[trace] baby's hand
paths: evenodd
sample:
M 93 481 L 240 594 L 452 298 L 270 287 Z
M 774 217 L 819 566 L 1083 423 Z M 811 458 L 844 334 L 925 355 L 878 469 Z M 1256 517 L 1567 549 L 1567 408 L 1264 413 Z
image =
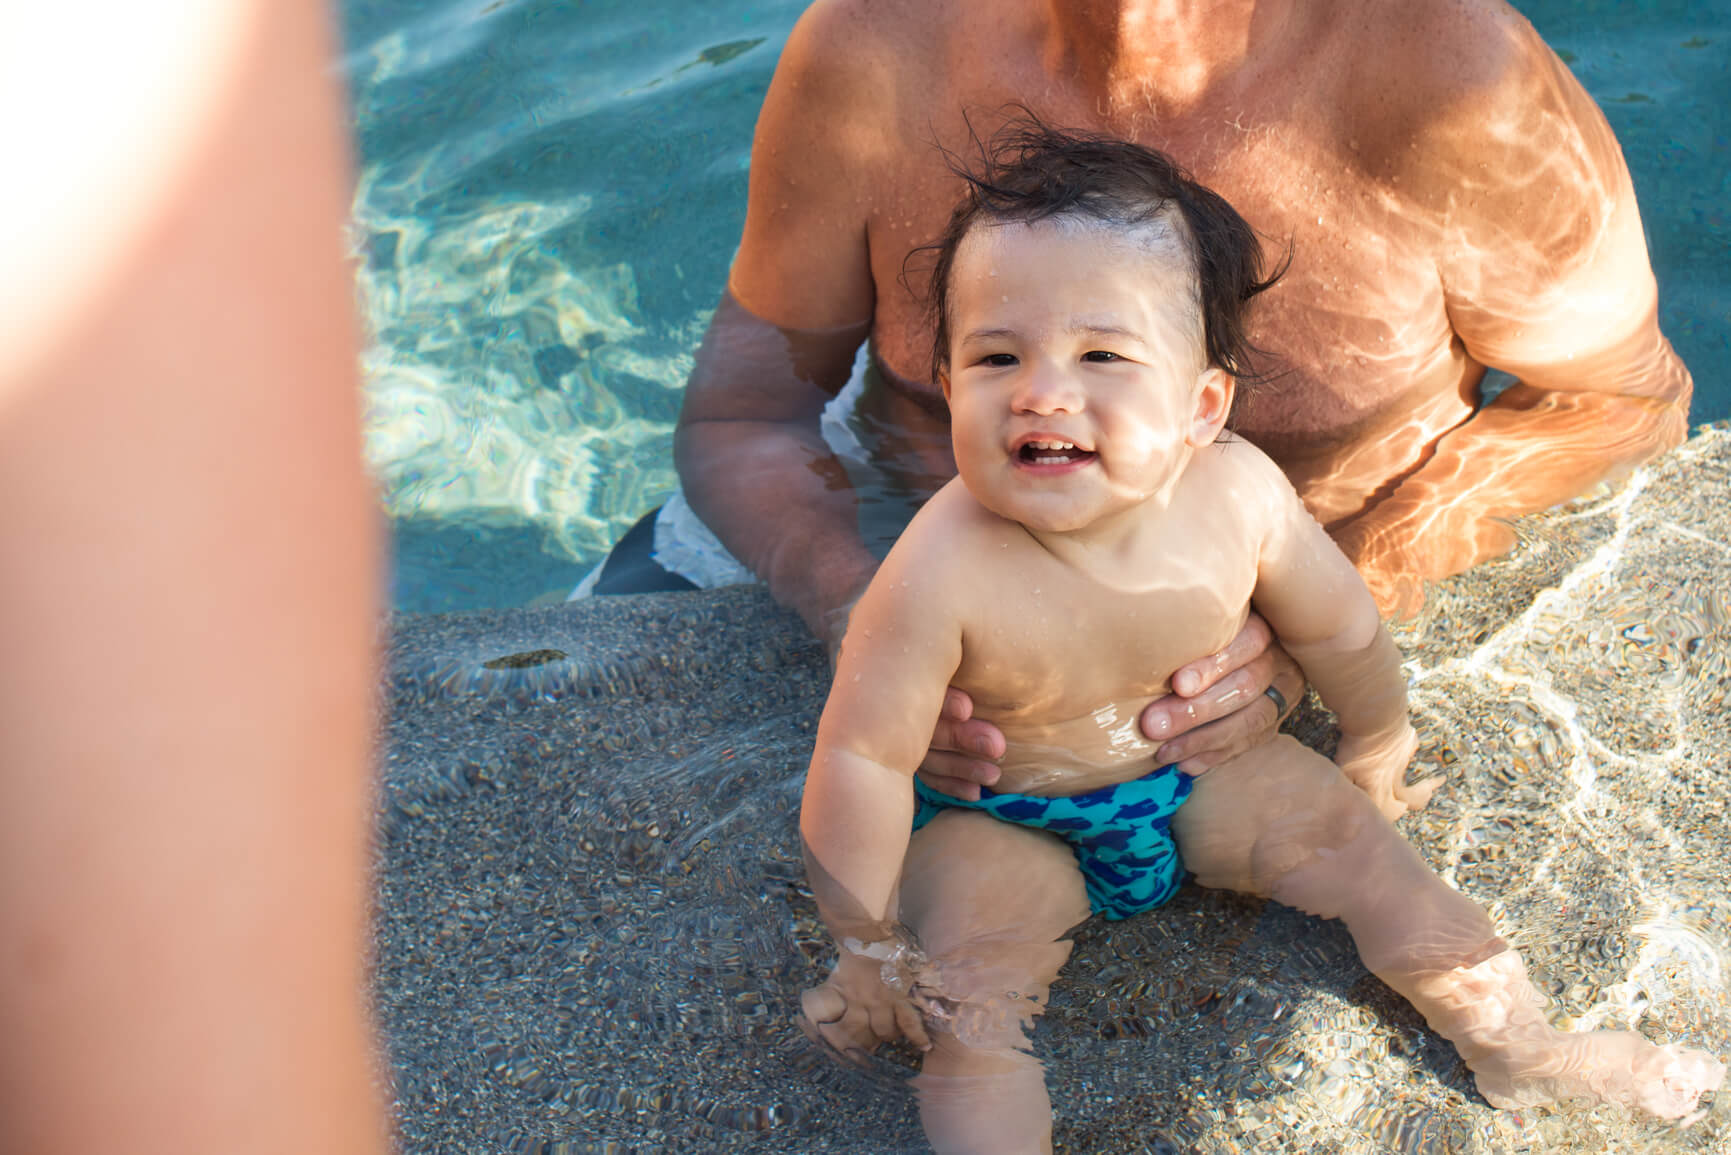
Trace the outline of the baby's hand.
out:
M 931 1043 L 922 1016 L 909 995 L 886 986 L 882 980 L 882 962 L 844 951 L 826 982 L 803 993 L 800 1025 L 808 1037 L 849 1057 L 874 1051 L 880 1044 L 905 1036 L 922 1051 L 930 1049 Z
M 1442 776 L 1435 776 L 1409 786 L 1404 784 L 1395 786 L 1390 797 L 1376 799 L 1378 807 L 1389 820 L 1393 821 L 1410 811 L 1420 810 L 1426 806 L 1434 793 L 1444 780 Z
M 1376 740 L 1343 735 L 1336 753 L 1336 761 L 1344 773 L 1369 796 L 1386 818 L 1393 822 L 1409 811 L 1423 808 L 1443 781 L 1440 775 L 1409 786 L 1404 783 L 1404 772 L 1417 745 L 1416 733 L 1409 725 Z

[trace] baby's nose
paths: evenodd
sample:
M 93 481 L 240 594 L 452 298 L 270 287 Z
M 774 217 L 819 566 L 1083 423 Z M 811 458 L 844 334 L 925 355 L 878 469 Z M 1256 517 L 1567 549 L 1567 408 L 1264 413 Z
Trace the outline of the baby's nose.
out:
M 1079 412 L 1082 407 L 1082 394 L 1072 376 L 1057 368 L 1036 366 L 1023 377 L 1012 399 L 1014 411 L 1040 415 L 1047 415 L 1060 412 Z

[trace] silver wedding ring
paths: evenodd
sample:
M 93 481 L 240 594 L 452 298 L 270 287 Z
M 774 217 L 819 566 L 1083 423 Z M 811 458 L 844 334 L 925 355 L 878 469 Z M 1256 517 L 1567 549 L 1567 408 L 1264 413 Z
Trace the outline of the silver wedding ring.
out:
M 1277 713 L 1277 720 L 1284 718 L 1288 708 L 1288 703 L 1284 696 L 1276 687 L 1271 684 L 1264 690 L 1264 694 L 1271 700 L 1276 707 Z

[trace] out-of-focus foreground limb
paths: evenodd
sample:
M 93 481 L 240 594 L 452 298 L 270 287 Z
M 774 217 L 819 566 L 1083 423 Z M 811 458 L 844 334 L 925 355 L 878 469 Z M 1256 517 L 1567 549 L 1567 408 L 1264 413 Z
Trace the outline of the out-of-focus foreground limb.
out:
M 139 1152 L 380 1153 L 388 1147 L 365 997 L 370 719 L 379 574 L 376 517 L 360 454 L 352 291 L 341 257 L 348 183 L 324 5 L 262 0 L 163 0 L 159 3 L 14 6 L 0 59 L 0 116 L 14 161 L 1 192 L 0 326 L 0 768 L 0 1151 L 53 1155 L 122 1144 Z

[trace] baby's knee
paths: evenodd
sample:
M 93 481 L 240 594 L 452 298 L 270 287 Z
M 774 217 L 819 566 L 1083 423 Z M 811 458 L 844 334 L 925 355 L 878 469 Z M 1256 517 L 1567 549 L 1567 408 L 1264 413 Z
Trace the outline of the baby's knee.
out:
M 1069 955 L 1072 943 L 1063 942 L 971 943 L 933 959 L 932 985 L 929 989 L 928 1020 L 936 1045 L 942 1035 L 944 1046 L 982 1053 L 1025 1052 L 1035 1018 L 1043 1013 L 1051 984 Z

